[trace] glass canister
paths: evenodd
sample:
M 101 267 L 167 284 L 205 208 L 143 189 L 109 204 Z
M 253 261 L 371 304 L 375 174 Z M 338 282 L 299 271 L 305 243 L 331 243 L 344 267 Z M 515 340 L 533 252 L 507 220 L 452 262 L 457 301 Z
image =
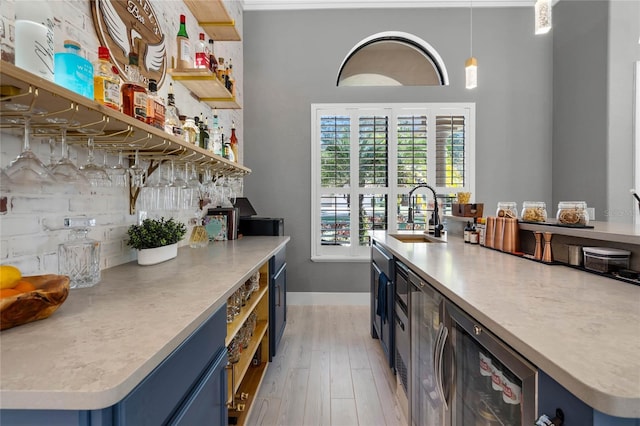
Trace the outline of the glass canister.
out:
M 197 221 L 192 230 L 190 238 L 190 248 L 203 248 L 208 246 L 209 242 L 209 237 L 205 227 L 202 223 L 202 218 L 199 217 L 195 220 Z
M 523 207 L 521 219 L 528 222 L 546 222 L 547 218 L 546 202 L 530 201 L 523 202 Z
M 563 201 L 558 203 L 558 209 L 556 217 L 559 224 L 579 226 L 585 226 L 589 224 L 589 217 L 587 211 L 587 204 L 583 201 Z
M 59 273 L 63 275 L 68 275 L 70 280 L 70 288 L 80 288 L 91 287 L 99 283 L 101 278 L 100 263 L 100 242 L 87 237 L 90 226 L 95 226 L 95 219 L 85 218 L 65 218 L 64 227 L 71 230 L 70 239 L 64 243 L 60 244 L 58 248 L 58 257 Z
M 506 202 L 498 202 L 496 216 L 499 217 L 517 218 L 518 213 L 517 212 L 517 206 L 516 202 Z

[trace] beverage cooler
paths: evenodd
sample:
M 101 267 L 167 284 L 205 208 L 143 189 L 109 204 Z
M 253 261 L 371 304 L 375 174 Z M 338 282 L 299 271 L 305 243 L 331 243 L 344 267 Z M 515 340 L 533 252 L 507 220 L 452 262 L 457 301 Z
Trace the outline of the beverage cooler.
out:
M 411 333 L 412 337 L 411 360 L 411 424 L 415 426 L 521 426 L 534 424 L 536 415 L 537 371 L 534 367 L 453 304 L 448 301 L 425 281 L 413 274 L 411 278 Z

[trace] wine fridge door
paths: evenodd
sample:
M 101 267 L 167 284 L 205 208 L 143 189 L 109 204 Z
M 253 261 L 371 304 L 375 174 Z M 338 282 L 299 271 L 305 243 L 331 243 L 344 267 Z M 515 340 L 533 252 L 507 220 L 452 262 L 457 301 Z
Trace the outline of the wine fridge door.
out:
M 450 329 L 450 348 L 448 361 L 451 365 L 452 396 L 451 401 L 451 425 L 457 426 L 478 425 L 528 426 L 535 423 L 537 384 L 537 371 L 534 367 L 477 322 L 459 310 L 454 304 L 446 303 L 447 324 Z
M 442 426 L 446 425 L 448 413 L 445 396 L 442 391 L 441 375 L 437 373 L 441 356 L 440 345 L 446 332 L 443 319 L 444 307 L 443 297 L 427 283 L 409 271 L 410 310 L 411 356 L 410 381 L 410 408 L 411 426 Z

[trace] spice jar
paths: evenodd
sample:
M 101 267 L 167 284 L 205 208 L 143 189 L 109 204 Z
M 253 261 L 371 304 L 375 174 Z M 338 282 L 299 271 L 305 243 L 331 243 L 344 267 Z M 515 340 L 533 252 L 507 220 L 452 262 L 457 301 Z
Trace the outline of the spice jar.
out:
M 559 224 L 579 226 L 586 226 L 589 222 L 589 218 L 587 212 L 587 204 L 583 201 L 563 201 L 558 203 L 558 209 L 556 217 Z
M 516 202 L 498 202 L 496 216 L 499 217 L 517 218 L 517 206 Z
M 521 219 L 528 222 L 546 222 L 547 218 L 546 204 L 543 202 L 525 201 L 523 204 L 522 216 Z

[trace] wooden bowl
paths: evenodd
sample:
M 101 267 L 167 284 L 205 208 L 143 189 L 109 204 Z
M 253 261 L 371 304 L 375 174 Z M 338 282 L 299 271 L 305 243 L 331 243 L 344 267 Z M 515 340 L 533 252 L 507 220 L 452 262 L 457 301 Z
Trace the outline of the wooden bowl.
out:
M 4 330 L 16 326 L 49 317 L 66 299 L 69 293 L 69 276 L 49 274 L 47 275 L 26 276 L 21 279 L 31 282 L 36 288 L 35 290 L 0 299 L 0 330 Z

